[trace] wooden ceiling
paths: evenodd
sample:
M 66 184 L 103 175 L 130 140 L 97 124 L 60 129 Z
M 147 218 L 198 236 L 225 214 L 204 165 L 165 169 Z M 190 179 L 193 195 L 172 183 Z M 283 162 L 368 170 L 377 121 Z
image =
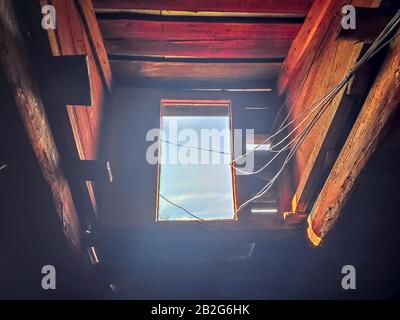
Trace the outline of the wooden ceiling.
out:
M 94 4 L 114 76 L 117 81 L 127 82 L 156 79 L 169 80 L 198 80 L 202 81 L 219 80 L 232 80 L 263 81 L 276 78 L 292 42 L 300 28 L 310 6 L 313 0 L 257 0 L 245 1 L 241 0 L 221 1 L 212 0 L 190 1 L 95 0 Z

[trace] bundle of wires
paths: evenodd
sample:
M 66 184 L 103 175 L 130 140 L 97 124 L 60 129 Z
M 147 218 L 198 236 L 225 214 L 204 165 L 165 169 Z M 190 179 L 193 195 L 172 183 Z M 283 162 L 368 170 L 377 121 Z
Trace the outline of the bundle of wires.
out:
M 395 38 L 400 35 L 400 31 L 392 36 L 394 30 L 399 26 L 400 22 L 400 10 L 399 10 L 361 58 L 343 79 L 322 98 L 308 107 L 292 120 L 288 121 L 296 103 L 295 102 L 278 128 L 278 130 L 251 150 L 233 160 L 231 166 L 238 172 L 246 176 L 258 174 L 271 165 L 273 161 L 286 151 L 289 151 L 280 168 L 268 183 L 255 195 L 240 205 L 236 212 L 238 212 L 255 200 L 265 195 L 271 188 L 300 147 L 303 142 L 315 124 L 325 112 L 334 98 L 337 96 L 340 91 L 344 89 L 356 72 L 368 61 L 386 46 Z M 244 171 L 234 165 L 239 160 L 245 158 L 250 154 L 254 152 L 263 144 L 272 141 L 293 125 L 296 125 L 289 133 L 277 142 L 271 143 L 270 152 L 275 154 L 268 162 L 259 169 L 251 172 Z M 163 195 L 159 196 L 172 205 L 183 210 L 188 214 L 198 220 L 204 222 L 205 220 L 195 215 L 186 209 L 174 203 Z M 281 112 L 286 109 L 288 102 L 288 96 L 282 105 L 274 122 L 273 127 L 274 127 Z M 295 137 L 278 150 L 276 148 L 292 137 Z M 296 133 L 304 124 L 304 128 L 296 135 Z M 311 64 L 312 65 L 318 53 L 317 53 Z M 207 150 L 211 152 L 219 152 L 212 150 Z M 184 147 L 193 148 L 189 146 Z
M 239 211 L 255 200 L 266 194 L 271 188 L 293 156 L 298 150 L 310 131 L 327 109 L 332 101 L 340 91 L 344 89 L 356 72 L 368 61 L 400 34 L 400 32 L 392 35 L 393 32 L 400 23 L 400 10 L 399 10 L 361 58 L 343 79 L 321 99 L 304 110 L 295 119 L 288 121 L 290 115 L 293 109 L 294 104 L 281 124 L 276 132 L 263 141 L 253 149 L 233 160 L 232 164 L 235 169 L 243 175 L 254 175 L 261 172 L 271 165 L 271 163 L 285 151 L 289 151 L 280 168 L 270 181 L 254 196 L 240 205 L 237 211 Z M 276 154 L 264 165 L 260 169 L 250 172 L 244 171 L 234 166 L 237 161 L 256 151 L 259 146 L 274 139 L 292 125 L 296 125 L 295 126 L 286 136 L 277 142 L 271 145 L 270 151 Z M 302 127 L 305 122 L 306 124 L 300 132 L 285 145 L 278 150 L 275 149 L 288 140 Z M 287 104 L 286 100 L 280 110 L 283 110 Z

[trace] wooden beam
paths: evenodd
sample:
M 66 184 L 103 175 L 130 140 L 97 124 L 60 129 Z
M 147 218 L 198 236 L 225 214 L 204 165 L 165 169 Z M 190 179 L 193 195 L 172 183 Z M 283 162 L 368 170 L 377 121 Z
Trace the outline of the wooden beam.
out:
M 171 62 L 126 61 L 111 60 L 112 69 L 115 76 L 118 77 L 117 81 L 123 81 L 127 82 L 133 79 L 143 78 L 147 79 L 180 80 L 225 80 L 240 79 L 244 81 L 255 79 L 261 80 L 274 78 L 278 75 L 281 63 L 193 63 Z
M 49 68 L 48 74 L 43 81 L 48 93 L 49 93 L 48 100 L 52 105 L 60 105 L 64 107 L 67 105 L 72 105 L 92 106 L 90 83 L 88 65 L 88 57 L 86 56 L 60 56 L 52 57 L 48 66 Z
M 42 101 L 36 86 L 36 82 L 32 74 L 29 58 L 24 47 L 23 37 L 20 32 L 13 8 L 13 1 L 9 0 L 0 0 L 0 49 L 0 63 L 9 84 L 13 91 L 14 98 L 35 154 L 44 177 L 48 184 L 53 195 L 53 199 L 54 205 L 59 217 L 67 241 L 75 253 L 79 253 L 81 240 L 80 235 L 80 225 L 68 182 L 60 165 L 60 158 L 46 115 Z
M 78 155 L 81 160 L 91 160 L 96 159 L 99 149 L 100 128 L 106 100 L 108 95 L 111 82 L 107 68 L 107 63 L 104 57 L 108 58 L 101 49 L 101 45 L 96 38 L 100 35 L 95 29 L 91 29 L 95 23 L 93 13 L 81 11 L 91 4 L 74 1 L 51 0 L 40 0 L 40 5 L 45 5 L 49 4 L 55 7 L 57 14 L 57 28 L 54 30 L 48 28 L 47 33 L 52 56 L 63 56 L 88 55 L 88 66 L 90 74 L 90 82 L 92 103 L 90 108 L 83 108 L 78 105 L 67 105 L 67 111 L 70 124 L 73 134 Z M 92 211 L 96 212 L 97 205 L 93 185 L 89 182 L 80 184 L 80 188 L 84 187 L 87 191 L 91 204 L 92 208 L 86 208 L 85 213 Z M 43 30 L 39 31 L 42 35 Z
M 295 193 L 291 202 L 291 210 L 295 213 L 300 214 L 308 213 L 330 169 L 326 160 L 327 153 L 336 148 L 340 149 L 344 141 L 342 137 L 350 130 L 352 117 L 356 115 L 360 107 L 360 102 L 365 98 L 369 84 L 369 80 L 373 73 L 367 66 L 358 71 L 347 88 L 341 90 L 329 104 L 321 117 L 315 124 L 295 156 L 294 177 L 296 182 Z M 337 15 L 332 19 L 329 15 L 323 19 L 330 20 L 330 27 L 325 32 L 323 39 L 315 39 L 310 43 L 310 47 L 315 47 L 317 51 L 311 51 L 307 67 L 301 66 L 298 72 L 294 74 L 286 90 L 286 94 L 291 111 L 291 119 L 294 119 L 309 106 L 320 100 L 337 84 L 342 80 L 358 60 L 366 46 L 362 43 L 355 43 L 347 41 L 338 41 L 337 37 L 341 29 L 341 16 Z M 318 50 L 313 41 L 319 41 Z M 320 24 L 327 24 L 320 20 Z
M 50 4 L 55 6 L 57 14 L 57 26 L 56 30 L 48 29 L 47 32 L 52 53 L 55 56 L 87 55 L 90 74 L 90 84 L 92 92 L 92 103 L 90 108 L 82 108 L 78 105 L 68 105 L 67 109 L 79 154 L 82 159 L 95 159 L 98 147 L 98 141 L 100 133 L 100 126 L 103 110 L 105 92 L 102 77 L 96 62 L 95 53 L 90 43 L 89 37 L 84 24 L 77 5 L 75 1 L 51 0 L 40 0 L 41 5 Z
M 112 174 L 111 167 L 109 162 L 104 160 L 78 160 L 69 164 L 68 169 L 68 177 L 72 179 L 78 180 L 89 181 L 102 182 L 111 183 L 113 179 Z
M 255 24 L 212 22 L 165 22 L 124 20 L 100 20 L 100 25 L 109 54 L 116 55 L 159 56 L 219 58 L 262 58 L 285 57 L 293 40 L 302 24 L 263 23 Z
M 215 58 L 193 57 L 161 57 L 147 56 L 125 55 L 109 55 L 110 59 L 114 61 L 130 61 L 134 62 L 145 61 L 150 62 L 173 63 L 200 63 L 204 64 L 211 63 L 233 63 L 237 64 L 244 63 L 250 64 L 251 63 L 282 63 L 284 58 L 274 57 L 270 58 L 266 57 L 258 58 Z
M 312 1 L 310 0 L 283 0 L 279 1 L 271 0 L 249 0 L 245 1 L 239 0 L 222 1 L 214 0 L 208 0 L 180 1 L 176 0 L 170 1 L 155 0 L 157 1 L 133 0 L 119 0 L 115 1 L 111 0 L 93 0 L 96 10 L 101 12 L 114 11 L 136 12 L 141 13 L 146 12 L 164 14 L 195 15 L 214 15 L 223 13 L 232 15 L 236 13 L 252 14 L 263 14 L 271 16 L 305 16 L 306 13 Z
M 398 62 L 400 61 L 400 38 L 397 38 L 392 44 L 386 59 L 369 93 L 367 98 L 338 158 L 328 178 L 315 203 L 308 220 L 309 224 L 308 231 L 309 238 L 315 245 L 319 244 L 333 226 L 339 216 L 341 210 L 345 204 L 354 185 L 366 164 L 382 139 L 391 121 L 398 112 L 400 105 L 400 75 Z
M 351 4 L 357 7 L 378 8 L 381 4 L 382 0 L 314 0 L 308 12 L 304 23 L 292 44 L 282 68 L 278 82 L 279 93 L 282 94 L 286 91 L 291 81 L 297 73 L 301 72 L 301 70 L 308 67 L 312 62 L 314 56 L 324 39 L 326 34 L 332 26 L 333 21 L 342 16 L 341 9 L 346 4 Z
M 226 15 L 225 13 L 209 15 L 206 16 L 198 14 L 191 15 L 183 14 L 171 14 L 171 11 L 163 12 L 158 11 L 149 13 L 121 12 L 108 12 L 98 12 L 96 15 L 99 20 L 124 20 L 137 21 L 160 22 L 170 22 L 193 23 L 230 23 L 253 24 L 253 25 L 266 23 L 273 24 L 301 24 L 305 21 L 303 17 L 281 16 L 271 16 L 263 14 L 249 15 L 239 14 L 241 15 Z
M 95 12 L 93 5 L 92 0 L 76 0 L 79 7 L 83 22 L 84 22 L 88 35 L 97 63 L 97 65 L 108 90 L 108 91 L 112 92 L 112 83 L 113 81 L 111 69 L 107 54 L 100 29 L 97 20 Z
M 128 81 L 119 81 L 117 82 L 119 86 L 130 86 L 138 88 L 159 88 L 167 90 L 172 90 L 213 91 L 236 90 L 258 90 L 264 89 L 270 91 L 275 91 L 275 82 L 273 78 L 261 80 L 257 79 L 249 79 L 248 81 L 228 80 L 221 81 L 197 80 L 193 80 L 189 81 L 185 80 L 177 80 L 143 79 L 139 78 L 137 79 L 133 78 Z
M 293 77 L 304 65 L 310 65 L 313 55 L 317 50 L 323 40 L 325 34 L 330 27 L 332 21 L 335 17 L 335 13 L 339 12 L 346 0 L 315 0 L 311 6 L 306 18 L 306 19 L 292 44 L 284 63 L 283 63 L 278 83 L 279 94 L 283 94 L 287 89 L 289 82 Z

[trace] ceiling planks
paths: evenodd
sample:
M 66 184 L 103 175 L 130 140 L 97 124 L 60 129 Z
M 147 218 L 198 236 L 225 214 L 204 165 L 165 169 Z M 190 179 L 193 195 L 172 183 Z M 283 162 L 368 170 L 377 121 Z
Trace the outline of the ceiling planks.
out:
M 198 22 L 154 21 L 120 19 L 122 20 L 100 20 L 100 26 L 106 45 L 108 53 L 114 55 L 165 56 L 192 57 L 217 58 L 256 58 L 285 57 L 295 36 L 301 27 L 300 23 L 254 23 Z
M 199 80 L 227 80 L 240 79 L 244 80 L 263 79 L 269 79 L 277 76 L 279 72 L 281 63 L 197 63 L 175 62 L 161 62 L 111 60 L 111 64 L 118 81 L 126 82 L 137 77 L 154 79 Z
M 185 1 L 173 0 L 169 1 L 157 0 L 152 1 L 140 0 L 94 0 L 93 2 L 97 11 L 107 12 L 108 11 L 118 11 L 139 12 L 152 11 L 161 14 L 165 11 L 165 14 L 174 14 L 177 12 L 181 15 L 185 13 L 200 14 L 206 15 L 216 13 L 254 13 L 265 14 L 269 16 L 279 16 L 304 17 L 313 0 L 282 0 L 278 1 L 274 0 L 232 0 L 228 1 L 208 0 L 199 0 Z
M 263 81 L 277 78 L 280 66 L 287 54 L 292 43 L 300 29 L 312 0 L 295 0 L 269 1 L 260 0 L 244 1 L 165 1 L 98 1 L 93 2 L 108 55 L 111 62 L 112 70 L 117 81 L 122 79 L 125 83 L 152 80 L 150 79 L 191 80 L 195 81 L 242 80 Z

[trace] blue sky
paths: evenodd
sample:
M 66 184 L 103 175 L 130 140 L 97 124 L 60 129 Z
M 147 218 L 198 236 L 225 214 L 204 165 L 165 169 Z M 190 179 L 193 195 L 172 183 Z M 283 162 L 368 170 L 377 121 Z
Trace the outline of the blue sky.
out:
M 215 154 L 222 159 L 219 164 L 190 164 L 185 165 L 179 164 L 168 164 L 168 160 L 161 165 L 160 182 L 160 193 L 169 200 L 203 219 L 232 219 L 234 216 L 232 182 L 231 170 L 228 163 L 224 163 L 223 158 L 228 156 L 221 154 Z M 216 129 L 221 130 L 229 128 L 229 118 L 221 116 L 219 117 L 163 117 L 163 130 L 165 134 L 164 139 L 170 141 L 176 142 L 175 138 L 169 136 L 169 131 L 170 127 L 173 123 L 177 124 L 178 135 L 181 129 L 189 128 L 195 131 L 200 138 L 200 129 Z M 196 220 L 183 210 L 172 205 L 160 197 L 159 202 L 159 220 Z M 220 149 L 215 149 L 215 146 L 210 146 L 211 149 L 229 153 L 230 147 L 230 139 L 220 138 Z M 163 160 L 168 159 L 171 145 L 163 142 L 161 147 Z M 187 152 L 194 152 L 199 154 L 198 158 L 200 161 L 200 153 L 209 151 L 201 151 L 177 146 L 176 150 L 183 149 Z M 182 145 L 188 142 L 179 140 L 177 143 Z

